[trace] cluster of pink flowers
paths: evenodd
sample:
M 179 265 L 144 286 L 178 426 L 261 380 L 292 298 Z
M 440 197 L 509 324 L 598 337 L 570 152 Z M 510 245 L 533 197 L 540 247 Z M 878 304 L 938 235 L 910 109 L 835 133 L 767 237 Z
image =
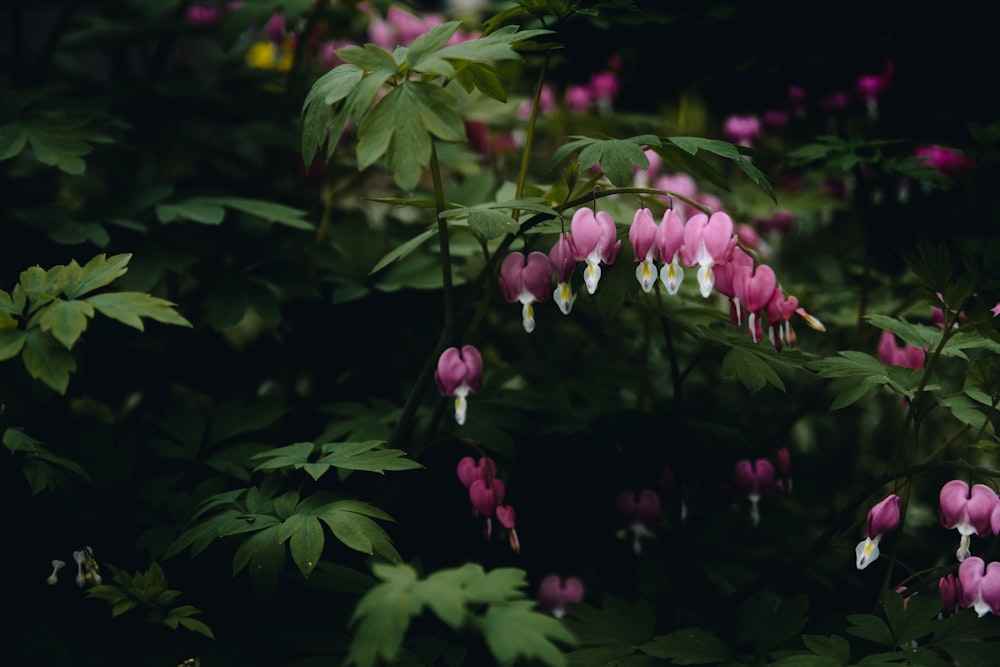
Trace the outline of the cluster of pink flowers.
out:
M 760 520 L 759 502 L 763 499 L 774 497 L 779 491 L 787 494 L 791 493 L 790 454 L 788 448 L 783 448 L 776 453 L 777 471 L 771 461 L 765 458 L 759 458 L 755 461 L 744 459 L 738 462 L 733 468 L 733 486 L 736 496 L 750 500 L 750 520 L 754 526 L 758 525 Z
M 991 534 L 995 535 L 1000 534 L 1000 498 L 992 488 L 983 484 L 976 484 L 970 489 L 967 483 L 961 480 L 952 480 L 942 486 L 939 496 L 940 505 L 939 514 L 941 525 L 947 529 L 957 529 L 960 535 L 960 544 L 955 556 L 961 563 L 971 554 L 969 548 L 972 535 L 981 536 Z
M 391 52 L 398 46 L 410 46 L 414 40 L 433 28 L 444 23 L 446 18 L 439 14 L 429 13 L 419 17 L 409 13 L 394 5 L 389 8 L 385 19 L 375 14 L 368 28 L 368 35 L 371 42 Z M 446 45 L 450 45 L 474 39 L 478 36 L 464 32 L 460 28 L 452 37 Z
M 495 462 L 488 457 L 481 457 L 478 461 L 470 457 L 463 457 L 459 462 L 457 468 L 457 476 L 468 492 L 473 516 L 484 518 L 484 537 L 488 540 L 492 535 L 492 519 L 494 515 L 506 530 L 510 546 L 514 552 L 519 552 L 520 546 L 515 526 L 515 511 L 512 506 L 504 504 L 505 486 L 502 480 L 498 478 Z
M 914 153 L 914 157 L 921 159 L 928 166 L 947 176 L 956 177 L 971 173 L 978 167 L 975 161 L 960 151 L 948 147 L 937 145 L 919 146 Z
M 600 113 L 609 113 L 619 92 L 620 84 L 617 71 L 620 65 L 617 59 L 613 59 L 606 70 L 594 73 L 585 84 L 572 84 L 567 87 L 564 99 L 566 108 L 573 113 L 586 113 L 595 107 Z
M 685 223 L 676 209 L 667 209 L 659 226 L 648 208 L 639 208 L 628 231 L 637 264 L 636 277 L 644 292 L 651 292 L 658 278 L 670 295 L 678 293 L 684 274 L 683 268 L 698 267 L 697 276 L 701 295 L 706 298 L 715 290 L 730 298 L 731 319 L 738 325 L 747 323 L 752 339 L 758 343 L 763 336 L 762 319 L 766 316 L 769 326 L 769 337 L 777 350 L 796 341 L 789 320 L 797 313 L 816 329 L 823 330 L 822 324 L 801 308 L 796 298 L 786 294 L 778 284 L 773 270 L 768 265 L 759 264 L 739 246 L 734 224 L 729 215 L 720 211 L 707 215 L 699 212 Z M 535 327 L 533 304 L 549 299 L 553 271 L 557 284 L 553 296 L 563 314 L 570 313 L 575 298 L 569 283 L 576 262 L 585 262 L 584 281 L 588 293 L 595 294 L 601 277 L 601 266 L 614 264 L 621 246 L 615 223 L 608 213 L 581 207 L 572 217 L 570 234 L 561 234 L 547 256 L 537 250 L 526 255 L 519 252 L 510 253 L 501 264 L 499 283 L 507 303 L 521 302 L 523 327 L 530 333 Z M 663 265 L 658 269 L 654 265 L 658 261 Z
M 993 561 L 987 564 L 979 557 L 972 556 L 964 560 L 959 567 L 957 579 L 953 574 L 949 574 L 939 580 L 942 602 L 942 611 L 944 616 L 952 615 L 961 609 L 972 608 L 980 618 L 988 613 L 1000 616 L 1000 562 Z

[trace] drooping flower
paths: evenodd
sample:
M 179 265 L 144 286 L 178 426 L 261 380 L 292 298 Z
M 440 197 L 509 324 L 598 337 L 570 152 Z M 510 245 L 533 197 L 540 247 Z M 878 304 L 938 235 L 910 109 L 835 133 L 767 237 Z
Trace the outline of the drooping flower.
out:
M 570 284 L 571 276 L 577 262 L 573 246 L 568 234 L 560 233 L 558 240 L 553 246 L 549 253 L 550 262 L 556 273 L 557 285 L 553 293 L 553 297 L 561 312 L 567 315 L 571 312 L 576 296 L 572 291 Z
M 488 480 L 476 479 L 472 482 L 469 488 L 469 496 L 475 515 L 482 515 L 485 519 L 484 535 L 488 540 L 492 533 L 492 524 L 491 520 L 497 508 L 503 501 L 505 490 L 504 482 L 494 477 Z
M 959 568 L 961 607 L 974 609 L 979 617 L 991 612 L 996 615 L 1000 615 L 1000 562 L 992 562 L 986 565 L 982 559 L 975 556 L 971 556 L 963 561 Z
M 585 113 L 594 100 L 593 93 L 588 85 L 572 84 L 567 87 L 565 95 L 565 103 L 569 110 L 575 113 Z
M 584 596 L 584 587 L 581 581 L 575 577 L 562 578 L 554 574 L 544 578 L 539 587 L 537 598 L 539 610 L 550 614 L 557 618 L 562 618 L 567 615 L 567 605 L 582 602 Z
M 926 165 L 947 176 L 956 177 L 975 171 L 977 165 L 975 161 L 956 149 L 938 145 L 919 146 L 915 151 L 914 156 L 925 161 Z
M 643 291 L 649 294 L 655 284 L 658 274 L 653 262 L 657 236 L 658 228 L 650 210 L 646 208 L 640 208 L 636 212 L 629 230 L 629 239 L 633 246 L 635 260 L 639 263 L 636 269 L 635 275 Z
M 776 287 L 776 278 L 774 272 L 769 266 L 760 264 L 753 271 L 744 267 L 735 271 L 733 277 L 733 290 L 744 310 L 752 339 L 756 342 L 760 341 L 763 334 L 761 320 L 762 313 L 773 297 Z
M 792 489 L 792 481 L 790 473 L 790 452 L 788 447 L 783 447 L 777 451 L 776 458 L 779 478 L 777 483 L 780 490 L 787 495 L 791 493 Z
M 710 216 L 700 213 L 691 217 L 684 226 L 684 236 L 681 257 L 686 267 L 698 266 L 698 280 L 702 296 L 706 298 L 711 294 L 714 285 L 713 266 L 727 262 L 735 244 L 733 220 L 725 212 L 717 211 Z
M 662 221 L 657 230 L 656 243 L 663 265 L 660 270 L 660 278 L 669 295 L 676 295 L 683 280 L 683 271 L 680 261 L 681 250 L 684 240 L 684 224 L 678 211 L 673 207 L 665 211 Z
M 83 587 L 87 585 L 100 585 L 102 581 L 99 564 L 97 562 L 91 547 L 87 546 L 82 549 L 73 552 L 74 559 L 78 567 L 78 571 L 76 577 L 76 582 L 78 586 Z
M 499 282 L 505 300 L 509 303 L 520 302 L 522 306 L 522 321 L 525 331 L 531 333 L 535 327 L 533 303 L 546 300 L 550 295 L 552 266 L 547 255 L 541 252 L 533 251 L 526 257 L 520 252 L 512 252 L 505 257 L 500 269 Z
M 584 275 L 584 281 L 589 294 L 595 294 L 601 275 L 600 264 L 612 265 L 616 258 L 622 242 L 618 240 L 615 222 L 607 212 L 602 211 L 595 214 L 590 208 L 579 208 L 571 220 L 571 241 L 576 259 L 587 263 Z
M 961 608 L 962 602 L 962 593 L 961 580 L 955 577 L 954 574 L 949 574 L 939 579 L 939 585 L 942 601 L 942 617 L 947 617 L 956 613 Z
M 983 536 L 991 531 L 991 517 L 996 506 L 1000 499 L 990 487 L 982 484 L 977 484 L 972 487 L 971 492 L 967 483 L 961 480 L 952 480 L 942 486 L 939 496 L 939 517 L 942 526 L 947 529 L 957 528 L 961 536 L 959 549 L 955 553 L 960 563 L 970 556 L 969 547 L 972 535 Z
M 748 499 L 751 504 L 750 518 L 754 526 L 759 525 L 760 517 L 758 504 L 761 499 L 772 496 L 776 489 L 774 467 L 769 460 L 761 458 L 753 462 L 747 459 L 739 461 L 734 468 L 733 476 L 734 484 L 737 494 Z
M 513 507 L 509 505 L 498 505 L 495 510 L 496 516 L 501 525 L 507 530 L 510 547 L 515 553 L 519 553 L 520 547 L 519 539 L 515 527 L 515 511 Z
M 900 497 L 895 494 L 891 494 L 871 508 L 867 516 L 867 531 L 865 540 L 858 544 L 856 548 L 856 569 L 863 570 L 880 556 L 879 544 L 884 534 L 897 528 L 900 520 Z
M 478 461 L 469 456 L 465 456 L 459 461 L 456 472 L 459 479 L 468 491 L 474 481 L 478 479 L 487 482 L 496 477 L 497 468 L 495 463 L 490 457 L 481 457 Z
M 56 559 L 51 561 L 53 569 L 52 573 L 47 577 L 47 583 L 50 585 L 55 585 L 58 581 L 58 574 L 59 570 L 63 568 L 66 564 L 64 561 Z
M 435 377 L 441 396 L 455 396 L 455 417 L 458 424 L 464 425 L 467 410 L 466 397 L 469 393 L 477 393 L 481 388 L 483 362 L 480 353 L 474 346 L 466 345 L 460 349 L 456 347 L 450 347 L 440 355 Z
M 733 250 L 727 263 L 714 268 L 713 272 L 715 281 L 714 288 L 720 293 L 730 298 L 730 316 L 733 324 L 742 325 L 745 313 L 741 303 L 735 292 L 733 280 L 737 272 L 743 269 L 753 272 L 754 259 L 741 248 L 737 246 Z
M 633 540 L 633 550 L 637 555 L 641 553 L 641 538 L 654 536 L 661 512 L 661 502 L 659 497 L 654 491 L 646 489 L 637 494 L 631 490 L 625 489 L 620 492 L 616 499 L 616 508 L 621 529 L 618 533 L 619 538 L 624 538 L 630 532 Z
M 795 336 L 790 323 L 791 318 L 799 308 L 797 298 L 793 296 L 787 296 L 780 287 L 776 287 L 774 293 L 765 310 L 769 321 L 769 337 L 776 350 L 780 351 L 783 345 L 795 345 Z

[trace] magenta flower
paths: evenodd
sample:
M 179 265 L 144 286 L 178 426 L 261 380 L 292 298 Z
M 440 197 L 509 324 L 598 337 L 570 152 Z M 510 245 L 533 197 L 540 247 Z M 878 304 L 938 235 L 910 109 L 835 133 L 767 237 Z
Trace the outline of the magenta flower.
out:
M 188 6 L 185 13 L 185 19 L 188 24 L 192 26 L 212 26 L 220 22 L 221 14 L 220 9 L 216 6 L 196 3 Z
M 625 489 L 620 492 L 616 499 L 616 507 L 619 523 L 622 527 L 618 534 L 618 538 L 624 538 L 630 531 L 633 539 L 633 550 L 638 555 L 641 551 L 641 538 L 653 536 L 660 518 L 661 510 L 661 502 L 659 497 L 654 491 L 646 489 L 637 494 L 631 490 Z
M 896 339 L 892 332 L 884 330 L 881 334 L 878 349 L 879 360 L 885 365 L 897 365 L 912 369 L 916 369 L 923 366 L 926 354 L 924 350 L 907 343 L 901 347 L 897 346 Z
M 483 362 L 479 351 L 471 345 L 465 345 L 460 350 L 456 347 L 450 347 L 440 355 L 435 377 L 441 396 L 455 396 L 455 415 L 457 423 L 462 426 L 465 422 L 467 407 L 465 398 L 470 393 L 478 393 L 481 387 L 481 382 Z
M 526 258 L 521 252 L 511 252 L 504 260 L 500 269 L 499 283 L 505 299 L 509 303 L 520 302 L 522 306 L 522 320 L 525 331 L 531 333 L 535 327 L 533 302 L 546 300 L 550 294 L 552 266 L 547 255 L 541 252 L 533 251 Z
M 498 505 L 495 510 L 496 516 L 501 525 L 507 530 L 510 547 L 515 553 L 519 553 L 520 547 L 519 541 L 515 526 L 515 511 L 513 507 L 508 505 Z
M 761 499 L 772 496 L 776 490 L 775 473 L 772 463 L 768 459 L 760 458 L 755 463 L 746 459 L 739 461 L 734 468 L 733 475 L 736 492 L 741 496 L 747 498 L 751 504 L 751 519 L 754 526 L 759 524 L 760 517 L 758 504 Z
M 584 588 L 582 582 L 573 576 L 565 579 L 553 574 L 544 578 L 539 587 L 537 598 L 538 606 L 541 611 L 552 614 L 555 618 L 564 618 L 567 613 L 566 605 L 582 602 L 584 595 Z
M 565 98 L 566 105 L 573 113 L 585 113 L 594 100 L 592 90 L 587 85 L 572 84 L 567 87 Z
M 773 298 L 776 287 L 776 278 L 772 269 L 766 265 L 759 265 L 752 271 L 744 267 L 734 272 L 733 279 L 733 288 L 734 294 L 742 306 L 747 317 L 747 321 L 751 336 L 754 342 L 759 342 L 763 334 L 760 320 L 762 312 Z
M 502 479 L 492 478 L 487 480 L 475 479 L 469 487 L 469 496 L 475 514 L 480 515 L 489 519 L 503 500 L 505 489 Z
M 549 260 L 556 273 L 557 285 L 553 294 L 553 298 L 562 313 L 568 315 L 571 311 L 576 298 L 571 289 L 570 279 L 577 262 L 574 249 L 569 235 L 561 232 L 558 239 L 549 252 Z
M 895 494 L 891 494 L 871 508 L 867 516 L 867 530 L 866 539 L 856 546 L 856 569 L 863 570 L 880 556 L 879 544 L 884 534 L 897 528 L 900 521 L 900 498 Z
M 776 455 L 777 466 L 779 475 L 778 484 L 779 489 L 783 491 L 786 495 L 791 493 L 792 489 L 792 482 L 790 474 L 790 452 L 787 446 L 779 449 Z
M 980 618 L 990 611 L 996 615 L 1000 615 L 1000 562 L 991 562 L 987 566 L 981 558 L 973 556 L 963 561 L 959 568 L 960 594 L 963 608 L 973 608 Z
M 714 285 L 713 266 L 726 263 L 735 245 L 734 226 L 731 217 L 724 212 L 718 211 L 709 216 L 700 213 L 690 218 L 685 225 L 681 258 L 687 267 L 699 266 L 698 280 L 702 296 L 706 298 L 711 294 Z
M 494 461 L 488 457 L 482 457 L 477 461 L 471 457 L 467 456 L 459 460 L 456 472 L 459 479 L 467 490 L 471 487 L 472 483 L 478 479 L 483 481 L 488 482 L 496 476 L 497 469 Z
M 603 211 L 596 214 L 590 208 L 582 208 L 577 210 L 572 219 L 570 240 L 574 249 L 574 255 L 577 260 L 586 262 L 587 266 L 584 275 L 584 281 L 589 294 L 595 294 L 601 275 L 600 264 L 612 265 L 616 259 L 621 243 L 617 238 L 616 226 L 610 215 Z
M 956 149 L 938 145 L 919 146 L 915 151 L 914 156 L 923 160 L 930 167 L 947 176 L 956 177 L 973 172 L 976 168 L 975 161 Z
M 619 88 L 619 83 L 618 76 L 613 72 L 605 71 L 593 74 L 589 82 L 589 86 L 592 97 L 601 112 L 606 113 L 612 111 L 612 103 L 618 94 Z
M 657 249 L 656 243 L 658 228 L 650 210 L 646 208 L 640 208 L 636 212 L 629 230 L 629 239 L 633 246 L 634 250 L 635 261 L 639 262 L 635 272 L 636 277 L 643 291 L 649 294 L 655 284 L 658 274 L 653 262 L 654 258 L 654 253 Z
M 972 535 L 983 536 L 990 532 L 992 515 L 1000 499 L 989 486 L 978 484 L 972 487 L 971 492 L 967 483 L 961 480 L 952 480 L 942 486 L 939 496 L 939 517 L 942 526 L 947 529 L 957 528 L 961 536 L 959 549 L 955 552 L 959 562 L 964 561 L 970 554 L 969 547 Z
M 799 308 L 797 298 L 793 296 L 787 296 L 780 287 L 777 287 L 771 299 L 765 308 L 769 323 L 769 337 L 776 350 L 780 351 L 783 345 L 795 345 L 795 335 L 790 322 L 791 318 Z
M 733 323 L 737 325 L 743 325 L 744 310 L 740 301 L 736 296 L 733 280 L 736 274 L 744 269 L 752 273 L 754 265 L 754 259 L 737 245 L 733 250 L 729 262 L 714 268 L 714 287 L 716 291 L 730 298 L 730 316 Z
M 939 579 L 939 585 L 942 601 L 942 617 L 947 617 L 956 613 L 961 608 L 962 602 L 962 593 L 961 580 L 950 573 Z
M 752 115 L 744 116 L 733 115 L 728 117 L 725 121 L 724 127 L 726 136 L 729 140 L 741 145 L 747 146 L 751 146 L 758 137 L 760 133 L 760 121 L 758 117 Z
M 683 270 L 680 263 L 681 250 L 684 240 L 684 224 L 680 215 L 674 207 L 665 211 L 662 221 L 657 230 L 656 243 L 663 265 L 660 271 L 660 279 L 669 294 L 676 295 L 683 280 Z

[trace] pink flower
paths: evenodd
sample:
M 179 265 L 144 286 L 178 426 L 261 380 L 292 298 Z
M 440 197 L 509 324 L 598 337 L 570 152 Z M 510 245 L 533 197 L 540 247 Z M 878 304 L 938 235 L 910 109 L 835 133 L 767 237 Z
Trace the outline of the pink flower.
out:
M 793 345 L 795 340 L 794 333 L 791 328 L 790 320 L 798 308 L 798 301 L 796 297 L 786 295 L 780 287 L 776 287 L 773 296 L 765 308 L 769 323 L 769 337 L 776 350 L 780 351 L 783 345 Z
M 589 86 L 593 99 L 597 104 L 599 109 L 604 112 L 610 112 L 613 101 L 617 97 L 619 89 L 619 82 L 618 77 L 615 73 L 608 71 L 593 74 L 589 82 Z
M 280 44 L 284 41 L 286 30 L 283 14 L 278 11 L 270 17 L 266 23 L 263 30 L 266 37 L 274 44 Z
M 572 84 L 567 87 L 565 98 L 565 103 L 569 110 L 575 113 L 583 113 L 587 111 L 594 100 L 592 91 L 588 86 L 584 85 Z
M 726 118 L 724 127 L 726 136 L 732 141 L 741 145 L 747 146 L 751 146 L 758 137 L 760 133 L 760 121 L 758 117 L 752 115 L 744 116 L 733 115 Z
M 654 535 L 661 514 L 661 504 L 659 496 L 653 491 L 646 489 L 637 494 L 631 490 L 625 489 L 620 492 L 616 499 L 616 506 L 619 522 L 622 528 L 617 535 L 623 539 L 630 530 L 633 540 L 633 549 L 636 554 L 641 553 L 641 538 Z
M 185 15 L 186 22 L 192 26 L 211 26 L 215 25 L 219 22 L 221 15 L 220 9 L 216 6 L 203 4 L 192 4 L 187 7 Z
M 738 246 L 733 249 L 728 262 L 715 268 L 714 275 L 715 281 L 714 288 L 720 293 L 730 298 L 731 310 L 731 319 L 734 324 L 742 325 L 744 313 L 741 302 L 736 296 L 734 285 L 734 279 L 736 274 L 744 269 L 752 273 L 754 265 L 754 259 Z
M 537 598 L 539 609 L 544 612 L 552 614 L 555 618 L 562 618 L 567 615 L 566 605 L 582 602 L 584 595 L 584 588 L 582 582 L 573 576 L 565 579 L 553 574 L 544 578 L 539 587 Z
M 975 171 L 977 165 L 974 160 L 966 156 L 961 152 L 955 149 L 938 145 L 919 146 L 914 153 L 915 157 L 923 159 L 927 165 L 947 176 L 956 177 Z
M 441 396 L 455 396 L 455 415 L 457 423 L 461 426 L 465 422 L 467 407 L 465 397 L 470 393 L 476 393 L 480 390 L 483 364 L 479 351 L 471 345 L 465 345 L 460 350 L 456 347 L 450 347 L 440 355 L 435 377 Z
M 961 536 L 959 548 L 956 553 L 957 559 L 962 563 L 970 554 L 969 547 L 972 535 L 982 536 L 990 532 L 992 514 L 1000 499 L 990 487 L 982 484 L 977 484 L 970 490 L 967 483 L 961 480 L 952 480 L 942 486 L 939 496 L 939 517 L 942 526 L 947 529 L 957 528 Z
M 733 474 L 734 484 L 737 494 L 748 499 L 751 503 L 751 519 L 754 526 L 758 525 L 760 518 L 758 503 L 763 498 L 771 497 L 776 490 L 774 467 L 769 460 L 761 458 L 754 462 L 745 459 L 738 462 L 734 468 Z
M 515 526 L 515 511 L 513 507 L 508 505 L 498 505 L 495 510 L 497 519 L 507 531 L 510 547 L 517 554 L 520 549 L 520 545 Z
M 584 275 L 584 281 L 589 294 L 595 294 L 601 275 L 600 263 L 610 266 L 614 263 L 622 242 L 617 239 L 616 225 L 610 215 L 603 211 L 596 214 L 589 208 L 581 208 L 576 211 L 571 222 L 571 241 L 576 259 L 587 263 Z
M 776 279 L 773 271 L 768 265 L 759 265 L 752 271 L 744 267 L 734 272 L 733 279 L 733 288 L 735 296 L 739 301 L 745 311 L 751 336 L 754 342 L 759 342 L 762 337 L 761 313 L 772 299 L 776 288 Z
M 1000 562 L 991 562 L 987 566 L 981 558 L 973 556 L 964 560 L 959 567 L 959 573 L 961 605 L 964 608 L 973 608 L 980 618 L 990 612 L 996 615 L 1000 615 Z
M 520 302 L 522 306 L 522 321 L 525 331 L 530 333 L 534 330 L 535 324 L 532 304 L 536 301 L 545 301 L 550 294 L 552 266 L 547 255 L 541 252 L 533 251 L 526 257 L 520 252 L 511 252 L 503 261 L 500 270 L 499 283 L 505 299 L 509 303 Z
M 644 292 L 649 293 L 655 284 L 658 273 L 653 263 L 658 227 L 649 208 L 640 208 L 635 212 L 633 222 L 629 230 L 629 239 L 633 246 L 634 250 L 635 261 L 639 262 L 635 272 L 636 277 Z
M 569 235 L 561 232 L 558 239 L 549 252 L 549 260 L 556 273 L 557 285 L 553 294 L 554 299 L 562 313 L 568 315 L 571 311 L 576 298 L 570 287 L 570 279 L 577 262 L 574 248 Z
M 881 335 L 878 350 L 878 356 L 883 365 L 897 365 L 912 369 L 922 368 L 926 354 L 924 350 L 907 343 L 901 347 L 897 347 L 895 335 L 891 332 L 884 330 Z
M 787 446 L 779 449 L 776 455 L 777 466 L 780 477 L 777 483 L 779 488 L 786 494 L 790 494 L 792 487 L 792 482 L 790 474 L 790 452 Z
M 660 278 L 669 295 L 675 295 L 678 291 L 683 279 L 683 270 L 680 263 L 681 250 L 684 240 L 684 225 L 680 215 L 674 207 L 665 211 L 662 221 L 657 230 L 656 243 L 659 254 L 663 264 L 660 271 Z
M 497 472 L 495 462 L 488 457 L 483 457 L 476 461 L 472 457 L 466 456 L 459 460 L 456 473 L 459 479 L 467 490 L 471 487 L 472 483 L 477 480 L 481 480 L 487 482 L 495 477 Z
M 962 602 L 962 593 L 961 580 L 956 578 L 953 574 L 949 574 L 939 579 L 939 585 L 942 601 L 942 616 L 947 617 L 956 613 L 961 608 Z
M 895 494 L 891 494 L 870 509 L 867 518 L 867 530 L 866 539 L 856 546 L 856 565 L 859 570 L 864 569 L 880 556 L 879 544 L 884 534 L 897 528 L 900 521 L 900 498 Z
M 714 284 L 712 267 L 727 262 L 736 242 L 733 221 L 725 212 L 717 211 L 710 216 L 700 213 L 690 218 L 685 225 L 683 245 L 681 249 L 681 258 L 687 267 L 699 266 L 698 280 L 702 296 L 706 298 L 710 295 Z

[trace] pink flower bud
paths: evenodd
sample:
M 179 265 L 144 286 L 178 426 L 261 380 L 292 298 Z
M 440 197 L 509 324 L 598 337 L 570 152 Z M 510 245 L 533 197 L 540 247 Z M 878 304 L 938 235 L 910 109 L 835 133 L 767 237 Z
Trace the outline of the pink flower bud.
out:
M 548 575 L 540 585 L 537 599 L 540 610 L 551 614 L 558 619 L 566 616 L 568 605 L 581 602 L 584 596 L 584 588 L 582 582 L 574 577 L 569 577 L 564 580 L 557 575 Z

